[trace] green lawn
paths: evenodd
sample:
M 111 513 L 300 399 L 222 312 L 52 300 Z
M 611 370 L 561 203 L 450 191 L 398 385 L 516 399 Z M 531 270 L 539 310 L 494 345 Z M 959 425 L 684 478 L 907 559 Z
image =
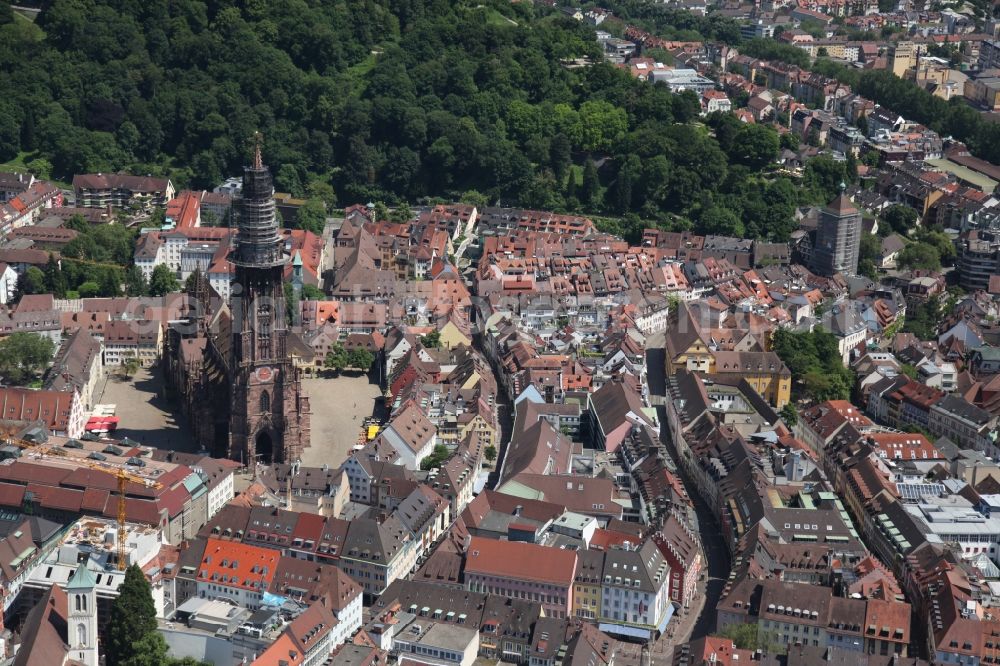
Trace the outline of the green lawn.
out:
M 584 167 L 581 165 L 571 164 L 569 169 L 572 174 L 576 185 L 579 186 L 582 184 L 583 178 L 583 173 Z
M 0 171 L 20 173 L 30 171 L 26 165 L 38 156 L 37 151 L 22 151 L 13 159 L 4 163 L 0 163 Z M 72 189 L 71 183 L 51 178 L 45 179 L 63 189 Z
M 347 69 L 345 73 L 350 83 L 350 89 L 353 95 L 358 95 L 363 91 L 367 74 L 374 68 L 378 56 L 381 52 L 381 49 L 377 49 L 367 55 L 365 59 Z
M 15 23 L 24 25 L 32 32 L 34 41 L 41 41 L 46 36 L 43 30 L 35 24 L 33 19 L 20 12 L 15 9 L 14 14 Z
M 19 173 L 28 171 L 26 163 L 36 157 L 36 154 L 32 151 L 22 151 L 13 159 L 5 163 L 0 163 L 0 170 Z
M 517 26 L 517 22 L 508 18 L 495 9 L 483 7 L 483 10 L 486 15 L 486 21 L 487 25 L 491 25 L 504 27 Z

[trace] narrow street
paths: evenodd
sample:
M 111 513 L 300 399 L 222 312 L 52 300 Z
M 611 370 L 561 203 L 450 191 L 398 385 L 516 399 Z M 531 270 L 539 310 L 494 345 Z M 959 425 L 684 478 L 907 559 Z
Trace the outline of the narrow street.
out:
M 498 456 L 493 465 L 486 487 L 492 490 L 498 484 L 501 472 L 506 458 L 507 450 L 512 434 L 514 419 L 514 406 L 507 394 L 505 389 L 500 386 L 496 396 L 496 403 L 497 415 L 500 428 L 500 435 L 497 442 Z M 477 327 L 473 335 L 473 346 L 487 359 L 491 358 L 484 348 L 485 340 L 483 333 Z M 490 361 L 493 372 L 499 377 L 498 369 L 492 361 Z
M 707 565 L 702 575 L 699 591 L 703 596 L 704 602 L 690 635 L 691 640 L 714 632 L 716 621 L 716 607 L 720 599 L 731 569 L 729 553 L 719 526 L 711 510 L 698 494 L 694 483 L 688 478 L 683 466 L 677 464 L 677 472 L 694 504 L 698 523 L 698 529 L 702 542 Z M 648 383 L 651 396 L 665 396 L 665 355 L 663 335 L 657 334 L 648 337 L 646 354 Z M 666 424 L 666 408 L 658 405 L 657 410 L 660 423 L 661 439 L 671 456 L 677 461 L 676 450 L 670 440 L 669 429 Z

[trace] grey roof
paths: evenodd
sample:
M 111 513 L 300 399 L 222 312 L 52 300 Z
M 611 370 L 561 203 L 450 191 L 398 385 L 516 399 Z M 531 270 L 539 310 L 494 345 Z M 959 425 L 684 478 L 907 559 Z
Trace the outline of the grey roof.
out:
M 80 388 L 88 383 L 91 366 L 101 353 L 101 344 L 91 336 L 89 332 L 81 328 L 73 332 L 63 343 L 56 354 L 52 365 L 47 374 L 44 387 L 51 390 L 63 390 L 68 386 Z
M 881 247 L 883 255 L 899 252 L 905 247 L 905 243 L 902 238 L 902 237 L 895 233 L 886 237 L 882 240 Z
M 416 604 L 418 608 L 428 607 L 433 611 L 439 609 L 443 611 L 442 617 L 437 621 L 458 621 L 460 615 L 464 615 L 468 624 L 473 627 L 478 627 L 486 604 L 487 594 L 458 589 L 428 582 L 397 579 L 383 592 L 373 605 L 373 615 L 398 601 L 402 610 L 406 611 Z M 448 612 L 454 612 L 455 616 L 449 616 Z
M 600 584 L 604 563 L 604 551 L 586 549 L 577 552 L 577 567 L 575 575 L 575 582 L 584 584 L 591 583 Z
M 372 660 L 372 652 L 379 652 L 376 648 L 358 645 L 348 642 L 338 648 L 326 663 L 332 666 L 360 666 L 366 664 L 373 664 L 380 663 L 378 659 Z
M 531 659 L 546 661 L 554 659 L 564 646 L 568 622 L 567 620 L 550 617 L 542 617 L 536 622 L 531 642 Z
M 426 485 L 421 484 L 406 497 L 395 510 L 394 515 L 412 534 L 419 534 L 428 523 L 434 520 L 440 509 L 448 503 Z
M 396 556 L 403 546 L 403 535 L 406 528 L 392 516 L 380 525 L 376 520 L 369 518 L 353 519 L 350 524 L 341 557 L 370 561 L 386 565 Z
M 944 459 L 951 461 L 955 460 L 959 457 L 964 457 L 970 451 L 961 449 L 950 439 L 946 437 L 940 437 L 934 442 L 934 446 L 940 451 Z
M 93 573 L 89 570 L 83 561 L 78 566 L 72 577 L 68 582 L 66 586 L 66 590 L 75 590 L 92 589 L 97 586 L 97 582 Z
M 823 315 L 822 320 L 823 327 L 829 330 L 835 335 L 845 337 L 860 330 L 866 329 L 866 325 L 864 321 L 856 311 L 851 307 L 837 307 Z
M 610 576 L 613 583 L 620 585 L 619 578 L 628 587 L 635 587 L 635 580 L 639 583 L 638 588 L 644 592 L 655 593 L 662 584 L 668 573 L 662 554 L 652 540 L 647 540 L 640 550 L 627 550 L 611 549 L 606 551 L 603 572 L 605 579 Z M 632 584 L 628 584 L 628 580 L 632 580 Z
M 972 350 L 974 353 L 979 355 L 983 360 L 990 361 L 1000 361 L 1000 347 L 982 346 L 984 347 L 979 347 Z
M 990 422 L 992 417 L 988 412 L 970 403 L 962 397 L 951 394 L 944 396 L 941 400 L 931 407 L 931 409 L 945 412 L 967 421 L 974 423 L 980 426 L 985 425 Z

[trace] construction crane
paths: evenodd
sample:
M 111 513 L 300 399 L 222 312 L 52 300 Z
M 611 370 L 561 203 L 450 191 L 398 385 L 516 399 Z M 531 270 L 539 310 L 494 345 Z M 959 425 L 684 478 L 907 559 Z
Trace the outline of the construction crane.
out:
M 19 438 L 15 436 L 16 430 L 9 427 L 5 427 L 0 432 L 0 436 L 3 436 L 6 444 L 16 446 L 28 453 L 36 453 L 43 455 L 65 456 L 67 454 L 62 449 L 53 447 L 45 442 L 36 442 Z
M 33 442 L 16 437 L 14 428 L 0 428 L 0 436 L 4 437 L 7 443 L 15 445 L 27 452 L 36 452 L 42 455 L 48 454 L 65 458 L 81 464 L 91 469 L 109 474 L 117 479 L 118 500 L 117 513 L 117 522 L 118 526 L 116 547 L 117 567 L 120 571 L 125 569 L 126 555 L 126 489 L 129 482 L 137 483 L 146 487 L 157 489 L 162 488 L 162 484 L 158 482 L 133 473 L 121 467 L 113 468 L 98 464 L 86 458 L 67 457 L 66 451 L 45 443 Z
M 89 468 L 109 474 L 117 479 L 118 498 L 117 513 L 117 523 L 118 527 L 116 544 L 117 568 L 123 571 L 126 567 L 126 489 L 129 482 L 137 483 L 146 487 L 155 489 L 162 488 L 162 484 L 153 480 L 134 474 L 123 468 L 110 469 L 87 460 L 87 459 L 80 460 Z
M 16 430 L 9 427 L 0 429 L 0 436 L 4 437 L 7 443 L 15 445 L 27 452 L 36 452 L 43 456 L 47 454 L 66 458 L 82 464 L 89 468 L 109 474 L 117 479 L 118 500 L 117 513 L 117 522 L 118 526 L 116 546 L 117 566 L 119 570 L 124 570 L 126 561 L 126 541 L 127 533 L 125 524 L 127 515 L 126 506 L 126 489 L 129 482 L 136 483 L 154 489 L 163 488 L 161 483 L 130 472 L 122 467 L 112 468 L 102 465 L 85 458 L 67 458 L 67 453 L 63 449 L 43 443 L 29 441 L 16 437 Z

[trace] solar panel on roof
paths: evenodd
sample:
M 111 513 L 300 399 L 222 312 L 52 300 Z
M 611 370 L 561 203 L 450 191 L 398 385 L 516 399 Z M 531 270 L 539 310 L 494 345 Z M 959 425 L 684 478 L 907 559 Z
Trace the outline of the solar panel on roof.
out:
M 905 500 L 918 500 L 926 496 L 940 496 L 944 491 L 944 486 L 941 484 L 919 483 L 896 484 L 901 497 Z

